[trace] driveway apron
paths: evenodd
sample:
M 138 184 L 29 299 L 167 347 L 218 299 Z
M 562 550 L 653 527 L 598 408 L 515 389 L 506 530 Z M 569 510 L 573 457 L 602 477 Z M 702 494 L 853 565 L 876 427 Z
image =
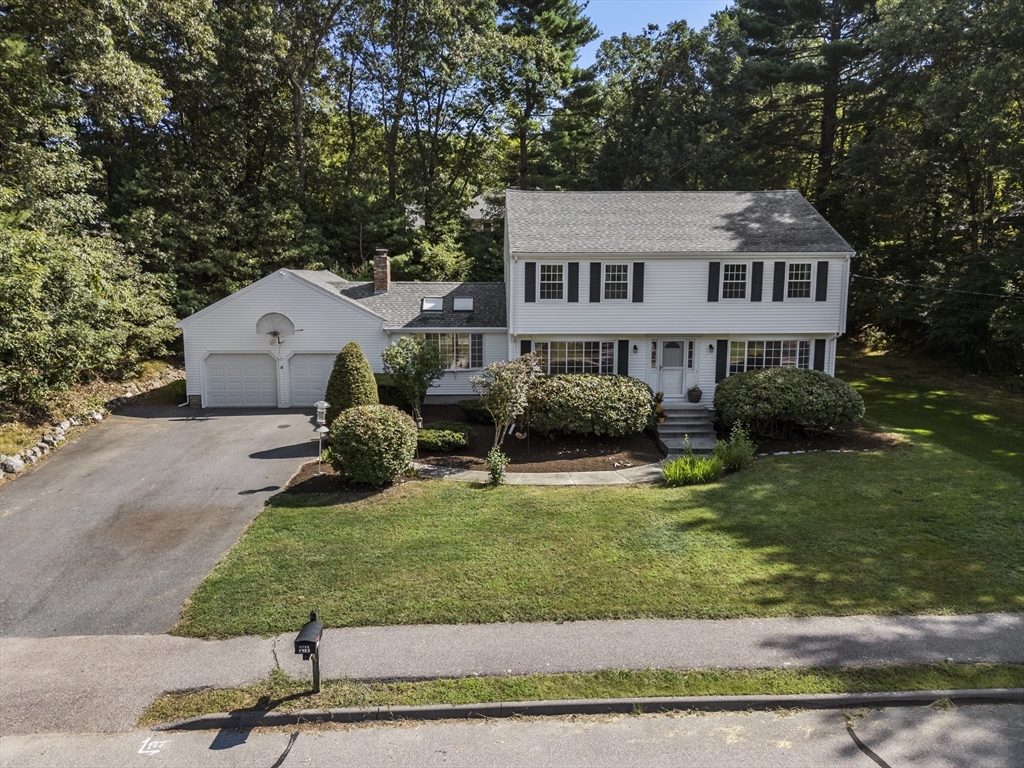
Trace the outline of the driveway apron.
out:
M 124 411 L 89 430 L 36 467 L 0 488 L 0 635 L 38 637 L 61 635 L 147 634 L 167 632 L 177 620 L 184 601 L 276 491 L 283 487 L 304 459 L 317 456 L 310 414 L 295 410 L 197 410 L 166 407 L 136 408 Z

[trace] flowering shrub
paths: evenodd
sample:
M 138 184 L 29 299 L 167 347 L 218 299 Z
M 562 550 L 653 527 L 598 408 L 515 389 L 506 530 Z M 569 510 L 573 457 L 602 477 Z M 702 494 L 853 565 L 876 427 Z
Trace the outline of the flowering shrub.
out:
M 506 467 L 509 462 L 508 457 L 497 447 L 493 447 L 488 453 L 485 463 L 490 474 L 491 480 L 494 485 L 499 485 L 505 483 L 506 473 Z
M 480 402 L 491 415 L 495 424 L 495 438 L 494 447 L 499 447 L 512 424 L 524 414 L 528 403 L 528 397 L 539 373 L 540 368 L 534 354 L 526 354 L 515 360 L 491 363 L 483 370 L 483 375 L 470 378 L 473 389 L 481 395 Z
M 654 401 L 651 389 L 644 383 L 628 376 L 602 376 L 590 374 L 569 374 L 537 379 L 529 394 L 529 425 L 543 433 L 557 432 L 582 435 L 619 436 L 642 432 L 652 417 Z

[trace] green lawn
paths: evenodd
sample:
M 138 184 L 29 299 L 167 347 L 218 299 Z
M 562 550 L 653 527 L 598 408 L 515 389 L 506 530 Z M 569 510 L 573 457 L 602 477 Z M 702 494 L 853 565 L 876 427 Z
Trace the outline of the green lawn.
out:
M 245 711 L 289 711 L 351 707 L 414 706 L 433 704 L 469 704 L 489 702 L 731 695 L 772 695 L 998 688 L 1024 687 L 1024 666 L 980 664 L 969 665 L 935 664 L 931 665 L 764 670 L 683 670 L 605 671 L 594 673 L 461 678 L 406 682 L 361 683 L 343 680 L 324 680 L 319 694 L 311 693 L 309 681 L 291 679 L 278 669 L 266 681 L 239 688 L 182 692 L 162 695 L 146 711 L 139 722 L 140 728 L 210 713 Z
M 888 354 L 872 354 L 850 349 L 841 352 L 837 360 L 837 375 L 855 386 L 864 398 L 869 420 L 917 439 L 934 443 L 1008 472 L 1018 480 L 1024 479 L 1024 397 L 993 386 L 982 377 L 958 373 L 937 362 Z
M 945 613 L 1024 609 L 1024 485 L 1013 469 L 1020 456 L 1009 444 L 1020 418 L 1011 399 L 990 390 L 942 394 L 931 388 L 914 397 L 906 375 L 888 376 L 914 363 L 861 357 L 842 361 L 856 376 L 875 421 L 905 431 L 915 443 L 894 450 L 865 453 L 824 453 L 761 458 L 750 468 L 712 485 L 669 489 L 655 486 L 481 488 L 444 481 L 414 482 L 363 498 L 279 495 L 255 521 L 244 536 L 193 595 L 174 633 L 202 637 L 279 633 L 299 627 L 314 607 L 328 626 L 557 620 L 641 617 L 717 618 L 751 616 Z M 968 408 L 972 395 L 985 407 Z

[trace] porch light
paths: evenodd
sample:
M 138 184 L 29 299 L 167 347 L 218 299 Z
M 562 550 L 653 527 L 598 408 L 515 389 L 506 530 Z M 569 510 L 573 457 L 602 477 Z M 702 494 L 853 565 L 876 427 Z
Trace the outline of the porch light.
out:
M 709 352 L 713 353 L 715 350 L 714 346 L 713 344 L 709 344 Z
M 638 347 L 635 343 L 632 348 L 632 350 L 634 354 L 638 353 Z

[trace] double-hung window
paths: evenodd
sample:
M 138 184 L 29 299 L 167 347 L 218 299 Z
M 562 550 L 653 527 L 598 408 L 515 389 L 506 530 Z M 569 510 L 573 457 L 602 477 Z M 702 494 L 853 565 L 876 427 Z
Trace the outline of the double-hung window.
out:
M 564 295 L 563 289 L 564 265 L 560 264 L 541 264 L 540 268 L 539 285 L 539 298 L 543 300 L 562 300 Z
M 747 275 L 747 264 L 723 264 L 722 295 L 723 299 L 746 299 Z
M 604 287 L 603 296 L 605 300 L 627 300 L 629 296 L 629 264 L 604 264 Z
M 729 373 L 733 374 L 751 370 L 780 367 L 805 369 L 810 367 L 810 341 L 789 340 L 783 341 L 772 340 L 770 341 L 730 341 Z
M 615 370 L 615 341 L 545 341 L 535 343 L 534 349 L 543 373 L 551 375 L 573 373 L 613 374 Z
M 482 339 L 482 334 L 452 333 L 425 333 L 422 337 L 425 342 L 437 344 L 442 362 L 447 370 L 459 370 L 483 368 Z
M 812 267 L 812 263 L 789 263 L 788 268 L 787 291 L 786 297 L 789 299 L 811 298 Z

